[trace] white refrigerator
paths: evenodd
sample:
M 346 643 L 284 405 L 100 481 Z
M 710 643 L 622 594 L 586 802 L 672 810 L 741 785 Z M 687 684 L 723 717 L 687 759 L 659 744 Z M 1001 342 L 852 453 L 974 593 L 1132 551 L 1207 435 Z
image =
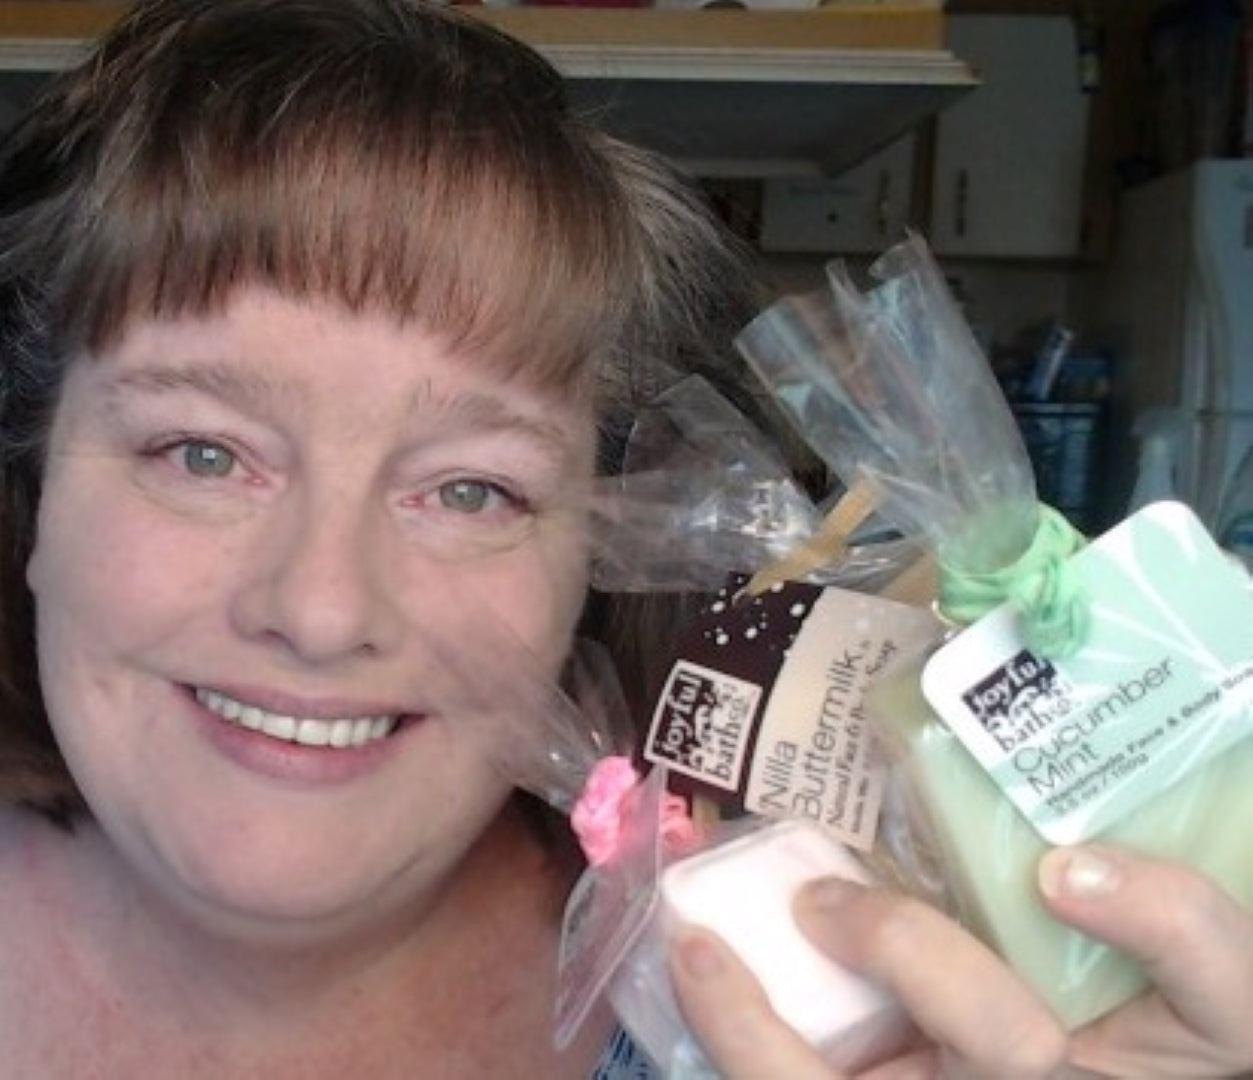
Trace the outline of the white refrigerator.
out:
M 1178 408 L 1183 421 L 1176 442 L 1175 490 L 1213 529 L 1223 496 L 1245 451 L 1253 444 L 1253 160 L 1213 160 L 1203 161 L 1125 191 L 1120 202 L 1113 256 L 1096 283 L 1093 328 L 1115 346 L 1116 364 L 1111 415 L 1114 439 L 1106 495 L 1111 511 L 1118 512 L 1133 488 L 1138 450 L 1132 431 L 1136 416 L 1158 405 Z

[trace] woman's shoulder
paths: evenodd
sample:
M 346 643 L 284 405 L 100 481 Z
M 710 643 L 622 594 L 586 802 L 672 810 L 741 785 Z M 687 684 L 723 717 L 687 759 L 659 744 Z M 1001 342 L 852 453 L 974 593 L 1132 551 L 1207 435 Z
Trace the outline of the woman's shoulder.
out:
M 63 846 L 59 830 L 36 815 L 19 807 L 0 806 L 0 908 L 6 915 L 0 922 L 0 1048 L 10 1050 L 16 1027 L 25 1027 L 30 1020 L 31 992 L 44 981 L 49 955 L 61 939 L 62 930 L 58 907 L 48 899 L 57 891 L 49 885 L 55 873 L 56 851 Z
M 56 917 L 55 911 L 49 911 L 48 898 L 61 892 L 51 881 L 65 873 L 63 856 L 70 846 L 71 834 L 25 808 L 0 805 L 0 909 L 6 913 L 0 923 L 0 953 L 5 959 L 0 966 L 8 968 L 25 945 L 40 935 L 40 923 Z
M 53 840 L 45 835 L 50 826 L 37 815 L 22 807 L 10 805 L 0 805 L 0 897 L 7 901 L 16 898 L 17 894 L 29 888 L 34 864 L 39 860 L 39 851 L 46 839 Z
M 22 805 L 0 803 L 0 890 L 10 884 L 13 872 L 22 871 L 18 881 L 26 880 L 35 865 L 57 861 L 59 857 L 71 851 L 77 834 L 74 823 L 58 824 L 41 814 Z
M 71 904 L 94 908 L 94 885 L 80 861 L 84 850 L 91 847 L 76 830 L 53 823 L 41 815 L 21 807 L 0 804 L 0 908 L 6 915 L 0 922 L 0 966 L 4 973 L 0 979 L 13 975 L 21 957 L 32 957 L 42 965 L 48 940 L 67 941 Z

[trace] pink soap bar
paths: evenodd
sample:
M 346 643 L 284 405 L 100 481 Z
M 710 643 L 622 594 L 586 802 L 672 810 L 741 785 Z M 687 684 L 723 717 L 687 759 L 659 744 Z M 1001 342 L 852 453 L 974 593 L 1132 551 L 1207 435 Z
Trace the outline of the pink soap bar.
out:
M 790 911 L 793 900 L 802 883 L 829 875 L 871 885 L 871 877 L 854 856 L 807 821 L 791 820 L 774 824 L 675 864 L 662 875 L 661 896 L 666 919 L 704 926 L 723 937 L 761 982 L 776 1012 L 838 1068 L 854 1068 L 890 1050 L 903 1036 L 905 1021 L 895 997 L 866 978 L 842 968 L 818 951 L 798 929 Z
M 808 880 L 830 876 L 871 884 L 871 878 L 856 858 L 809 821 L 789 820 L 768 823 L 668 867 L 661 876 L 655 916 L 618 972 L 609 994 L 620 1018 L 639 1044 L 664 1071 L 710 1068 L 698 1043 L 684 1025 L 668 980 L 668 958 L 671 935 L 679 924 L 700 924 L 721 936 L 759 979 L 776 1012 L 837 1069 L 856 1069 L 884 1058 L 904 1042 L 909 1022 L 895 998 L 873 982 L 834 963 L 810 944 L 797 927 L 791 911 L 796 892 Z

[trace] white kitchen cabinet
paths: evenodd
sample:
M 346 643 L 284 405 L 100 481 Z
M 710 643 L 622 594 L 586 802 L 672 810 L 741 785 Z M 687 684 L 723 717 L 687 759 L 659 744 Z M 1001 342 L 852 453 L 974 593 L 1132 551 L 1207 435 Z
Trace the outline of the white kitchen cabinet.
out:
M 803 177 L 768 180 L 764 185 L 761 215 L 760 244 L 765 251 L 855 254 L 877 253 L 902 237 L 905 227 L 918 224 L 915 209 L 915 137 L 906 135 L 873 154 L 857 166 L 831 179 Z
M 1075 26 L 1069 16 L 963 15 L 948 20 L 949 47 L 974 67 L 982 85 L 937 116 L 929 234 L 933 248 L 943 255 L 1042 258 L 1076 256 L 1081 246 L 1089 100 L 1081 88 Z
M 936 115 L 932 155 L 921 153 L 916 135 L 905 135 L 850 170 L 828 179 L 790 178 L 767 180 L 763 195 L 761 247 L 768 252 L 875 253 L 900 237 L 903 225 L 918 226 L 938 254 L 951 257 L 1070 258 L 1080 254 L 1083 227 L 1089 98 L 1081 91 L 1074 24 L 1069 16 L 962 15 L 948 19 L 948 45 L 954 54 L 972 65 L 981 85 Z M 915 179 L 925 196 L 914 206 Z

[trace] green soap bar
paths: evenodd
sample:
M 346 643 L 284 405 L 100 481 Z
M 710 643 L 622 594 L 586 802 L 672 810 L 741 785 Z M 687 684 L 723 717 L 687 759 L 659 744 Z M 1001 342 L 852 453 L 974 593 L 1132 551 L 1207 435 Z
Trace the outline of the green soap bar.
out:
M 1055 920 L 1040 903 L 1036 882 L 1037 863 L 1050 846 L 1010 802 L 927 703 L 920 690 L 920 665 L 877 683 L 868 697 L 868 708 L 922 819 L 917 823 L 932 839 L 960 919 L 994 950 L 1039 994 L 1068 1028 L 1075 1029 L 1129 1000 L 1147 986 L 1146 975 L 1133 959 Z M 1248 840 L 1253 826 L 1253 738 L 1245 738 L 1102 833 L 1098 839 L 1149 855 L 1182 862 L 1208 875 L 1239 901 L 1253 907 L 1253 863 Z

